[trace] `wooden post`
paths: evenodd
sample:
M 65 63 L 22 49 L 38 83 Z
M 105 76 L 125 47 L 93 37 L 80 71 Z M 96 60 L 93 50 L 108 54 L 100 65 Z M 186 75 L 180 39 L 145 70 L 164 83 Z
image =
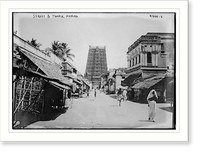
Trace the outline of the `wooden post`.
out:
M 34 83 L 30 82 L 31 83 L 30 90 L 29 95 L 30 93 L 29 100 L 29 106 L 31 103 L 32 94 L 31 96 L 32 93 L 32 84 Z M 33 79 L 34 79 L 34 77 L 30 78 Z
M 24 77 L 23 84 L 23 94 L 25 92 L 26 88 L 26 82 L 27 84 L 26 79 L 26 77 Z M 24 99 L 22 102 L 21 109 L 23 109 L 24 103 Z M 25 97 L 25 96 L 24 95 L 24 97 Z
M 14 110 L 16 101 L 16 96 L 15 98 L 16 90 L 16 81 L 14 81 L 13 86 L 13 93 L 12 106 L 12 112 Z M 16 115 L 14 115 L 12 119 L 13 125 L 16 120 Z M 16 75 L 13 75 L 13 80 L 14 80 L 18 77 Z
M 24 77 L 22 75 L 21 80 L 21 86 L 19 90 L 20 90 L 18 102 L 19 105 L 20 100 L 21 102 L 23 91 L 23 87 L 24 81 Z M 17 106 L 16 105 L 16 107 L 17 107 Z
M 28 87 L 25 92 L 24 92 L 22 97 L 19 102 L 16 108 L 15 107 L 15 111 L 13 113 L 15 114 L 18 109 L 20 105 L 23 101 L 26 94 L 28 90 L 29 89 L 32 82 L 33 78 L 32 78 L 30 83 Z

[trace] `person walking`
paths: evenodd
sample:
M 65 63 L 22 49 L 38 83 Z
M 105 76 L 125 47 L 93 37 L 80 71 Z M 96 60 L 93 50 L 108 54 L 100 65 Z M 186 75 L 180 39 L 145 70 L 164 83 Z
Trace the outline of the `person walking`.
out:
M 158 99 L 158 97 L 156 92 L 153 88 L 149 93 L 147 97 L 147 99 L 149 110 L 149 115 L 148 120 L 153 121 L 151 122 L 155 122 L 156 108 L 156 103 Z
M 117 93 L 117 99 L 119 102 L 119 106 L 121 106 L 121 102 L 123 99 L 123 97 L 122 92 L 123 92 L 121 88 L 120 87 Z

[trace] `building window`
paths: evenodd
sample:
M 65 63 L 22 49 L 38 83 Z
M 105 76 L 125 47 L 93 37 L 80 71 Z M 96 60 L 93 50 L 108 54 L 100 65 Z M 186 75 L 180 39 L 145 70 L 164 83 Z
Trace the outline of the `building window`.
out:
M 151 52 L 148 52 L 147 55 L 147 63 L 152 63 L 152 57 Z
M 136 58 L 136 66 L 138 61 L 137 58 L 136 56 Z
M 161 50 L 164 50 L 164 44 L 161 44 Z
M 138 63 L 140 63 L 140 54 L 138 57 Z
M 154 51 L 156 51 L 156 44 L 154 47 Z

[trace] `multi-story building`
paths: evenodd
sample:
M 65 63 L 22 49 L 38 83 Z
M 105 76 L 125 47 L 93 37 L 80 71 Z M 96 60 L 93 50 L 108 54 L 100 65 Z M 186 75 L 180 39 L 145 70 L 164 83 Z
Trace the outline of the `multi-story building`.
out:
M 89 46 L 89 49 L 87 63 L 86 67 L 85 76 L 91 83 L 92 81 L 92 86 L 95 87 L 99 87 L 101 83 L 101 75 L 107 72 L 107 65 L 106 52 L 106 48 L 105 46 L 103 47 L 96 46 L 96 47 Z
M 174 67 L 174 33 L 148 33 L 145 35 L 143 35 L 138 39 L 128 48 L 127 55 L 127 68 L 126 72 L 128 77 L 122 82 L 122 85 L 131 87 L 130 97 L 131 96 L 135 102 L 135 100 L 141 100 L 141 97 L 146 97 L 142 94 L 146 94 L 151 88 L 155 88 L 158 94 L 161 102 L 163 101 L 167 87 L 167 82 L 174 76 L 170 76 L 170 79 L 163 79 L 166 73 L 170 71 L 173 75 Z
M 165 73 L 168 69 L 173 69 L 174 65 L 174 34 L 172 33 L 148 33 L 145 35 L 143 35 L 138 39 L 128 48 L 127 57 L 127 74 L 132 75 L 130 74 L 142 73 L 142 77 L 146 77 L 149 75 L 157 73 L 157 74 L 161 73 Z

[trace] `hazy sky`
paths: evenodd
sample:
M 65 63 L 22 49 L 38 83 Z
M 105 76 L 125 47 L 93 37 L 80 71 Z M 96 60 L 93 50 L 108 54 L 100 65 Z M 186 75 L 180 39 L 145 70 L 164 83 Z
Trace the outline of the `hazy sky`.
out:
M 51 44 L 54 40 L 67 43 L 72 50 L 71 51 L 75 56 L 74 60 L 72 63 L 83 75 L 85 72 L 86 64 L 89 47 L 89 45 L 94 46 L 106 46 L 107 60 L 108 68 L 112 68 L 127 67 L 126 53 L 128 49 L 128 47 L 142 35 L 146 34 L 148 32 L 167 32 L 174 33 L 174 15 L 171 13 L 15 13 L 13 17 L 14 21 L 14 31 L 18 30 L 17 31 L 17 35 L 26 40 L 37 39 L 37 42 L 42 44 L 41 49 L 44 49 L 51 46 Z

